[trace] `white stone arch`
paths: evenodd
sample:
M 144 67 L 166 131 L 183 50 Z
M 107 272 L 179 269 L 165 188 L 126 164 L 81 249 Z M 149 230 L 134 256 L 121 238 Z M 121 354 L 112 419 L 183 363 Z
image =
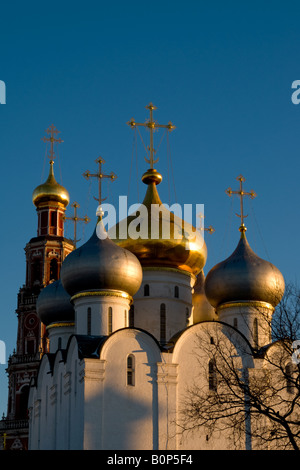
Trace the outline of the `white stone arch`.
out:
M 159 345 L 156 339 L 145 331 L 139 329 L 133 328 L 126 328 L 118 330 L 108 337 L 102 347 L 100 353 L 100 360 L 106 360 L 109 353 L 109 349 L 114 346 L 115 343 L 119 343 L 120 340 L 125 339 L 137 341 L 141 343 L 141 348 L 146 350 L 149 355 L 149 359 L 153 362 L 159 362 L 161 359 L 161 354 Z

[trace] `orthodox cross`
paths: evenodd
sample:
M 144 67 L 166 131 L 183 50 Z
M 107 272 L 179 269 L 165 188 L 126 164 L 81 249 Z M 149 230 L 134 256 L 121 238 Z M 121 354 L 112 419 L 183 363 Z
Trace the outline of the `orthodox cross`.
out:
M 108 175 L 104 174 L 102 171 L 102 164 L 106 162 L 103 158 L 99 157 L 95 162 L 98 163 L 98 172 L 93 174 L 88 171 L 86 171 L 83 175 L 87 180 L 91 178 L 92 177 L 96 177 L 98 180 L 98 198 L 94 197 L 95 200 L 98 201 L 99 206 L 100 206 L 101 206 L 102 202 L 108 198 L 102 198 L 102 178 L 108 178 L 112 180 L 112 181 L 116 179 L 118 177 L 112 172 Z M 99 208 L 100 212 L 101 211 L 100 207 Z
M 241 214 L 236 214 L 237 216 L 241 218 L 241 225 L 239 230 L 241 231 L 241 232 L 246 230 L 244 223 L 244 218 L 248 217 L 246 216 L 248 215 L 244 215 L 243 198 L 246 196 L 250 196 L 251 199 L 253 199 L 257 196 L 255 192 L 252 190 L 249 192 L 245 192 L 243 189 L 243 182 L 245 182 L 245 178 L 241 175 L 239 175 L 236 179 L 240 182 L 240 186 L 239 191 L 233 191 L 230 187 L 224 192 L 230 196 L 234 194 L 238 195 L 240 198 L 240 202 Z
M 201 226 L 202 224 L 200 221 L 200 230 L 202 231 L 206 231 L 210 234 L 214 233 L 215 231 L 215 229 L 210 225 L 209 227 L 205 228 Z M 196 215 L 200 218 L 198 219 L 204 219 L 204 216 L 202 212 L 201 212 Z
M 42 140 L 44 142 L 50 142 L 50 152 L 48 156 L 52 162 L 55 158 L 54 147 L 54 143 L 61 143 L 64 141 L 59 138 L 57 139 L 53 136 L 56 135 L 61 132 L 59 131 L 55 128 L 53 124 L 46 130 L 47 134 L 50 134 L 50 137 L 43 137 Z
M 154 160 L 153 154 L 157 153 L 156 152 L 153 146 L 153 132 L 159 128 L 165 128 L 170 132 L 175 129 L 175 127 L 170 121 L 167 125 L 163 125 L 157 124 L 157 122 L 153 120 L 153 110 L 154 110 L 158 109 L 151 103 L 146 107 L 150 112 L 150 118 L 144 123 L 136 123 L 133 117 L 127 124 L 131 126 L 132 129 L 137 127 L 140 126 L 148 128 L 150 131 L 150 146 L 148 146 L 148 150 L 150 151 L 150 158 L 148 159 L 145 157 L 146 162 L 150 164 L 150 168 L 153 169 L 153 165 L 158 161 L 158 159 Z
M 77 224 L 79 221 L 83 221 L 86 224 L 90 222 L 90 221 L 89 217 L 85 216 L 82 218 L 78 217 L 77 213 L 77 209 L 81 206 L 76 202 L 74 202 L 71 206 L 73 209 L 74 207 L 74 215 L 73 217 L 69 217 L 63 216 L 63 219 L 66 220 L 71 220 L 74 224 L 74 241 L 75 247 L 76 249 L 76 243 L 80 240 L 77 240 Z

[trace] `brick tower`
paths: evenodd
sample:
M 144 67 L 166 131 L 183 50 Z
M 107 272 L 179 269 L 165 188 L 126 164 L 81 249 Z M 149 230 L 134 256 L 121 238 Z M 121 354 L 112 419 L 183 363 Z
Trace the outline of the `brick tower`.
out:
M 66 189 L 57 182 L 54 175 L 54 144 L 62 141 L 54 137 L 58 132 L 53 125 L 46 131 L 51 136 L 42 140 L 50 142 L 51 147 L 49 155 L 50 161 L 49 175 L 46 181 L 34 190 L 32 200 L 36 208 L 38 219 L 37 236 L 31 239 L 25 247 L 26 261 L 26 277 L 25 284 L 19 289 L 16 313 L 18 317 L 18 325 L 16 351 L 9 357 L 7 370 L 8 378 L 8 397 L 7 416 L 0 421 L 0 448 L 5 449 L 19 449 L 26 450 L 28 443 L 28 424 L 27 405 L 30 381 L 36 375 L 41 357 L 48 349 L 48 342 L 46 328 L 40 321 L 36 313 L 36 300 L 41 290 L 50 283 L 59 278 L 61 265 L 64 259 L 74 248 L 74 242 L 64 237 L 64 216 L 69 200 L 69 195 Z

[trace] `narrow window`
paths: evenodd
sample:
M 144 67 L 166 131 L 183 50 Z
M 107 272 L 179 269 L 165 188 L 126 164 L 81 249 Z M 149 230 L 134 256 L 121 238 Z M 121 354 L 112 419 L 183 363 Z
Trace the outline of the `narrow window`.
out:
M 149 284 L 145 284 L 144 287 L 144 296 L 148 296 L 150 295 L 150 291 Z
M 208 372 L 209 376 L 208 380 L 209 390 L 213 391 L 217 391 L 217 384 L 216 367 L 215 360 L 213 359 L 209 361 L 208 368 Z
M 135 384 L 135 359 L 133 355 L 129 355 L 127 358 L 127 385 L 134 386 Z
M 48 225 L 48 213 L 47 211 L 43 211 L 41 214 L 41 229 L 46 229 Z
M 253 324 L 253 338 L 255 347 L 258 347 L 258 322 L 257 318 L 255 318 Z
M 91 335 L 91 309 L 92 308 L 88 307 L 87 312 L 87 335 Z
M 175 286 L 174 291 L 174 296 L 175 298 L 179 298 L 179 287 L 177 286 Z
M 108 310 L 108 334 L 111 334 L 112 332 L 112 307 L 109 307 Z
M 62 339 L 60 336 L 58 339 L 58 349 L 61 349 L 62 347 Z
M 55 235 L 57 234 L 57 212 L 55 211 L 51 211 L 50 214 L 50 234 Z
M 129 327 L 132 328 L 134 327 L 134 306 L 133 303 L 130 307 L 129 314 Z
M 166 342 L 166 308 L 165 304 L 161 304 L 160 309 L 160 340 L 162 343 Z
M 127 310 L 124 310 L 124 327 L 127 327 Z
M 234 328 L 236 328 L 237 330 L 238 326 L 238 319 L 236 318 L 234 318 L 233 323 Z
M 189 315 L 190 317 L 189 309 L 190 308 L 186 307 L 186 326 L 190 325 L 189 324 Z
M 32 278 L 33 284 L 36 281 L 40 282 L 41 280 L 41 262 L 38 260 L 36 260 L 33 265 L 32 268 Z
M 55 258 L 51 260 L 50 265 L 50 280 L 58 280 L 58 262 Z

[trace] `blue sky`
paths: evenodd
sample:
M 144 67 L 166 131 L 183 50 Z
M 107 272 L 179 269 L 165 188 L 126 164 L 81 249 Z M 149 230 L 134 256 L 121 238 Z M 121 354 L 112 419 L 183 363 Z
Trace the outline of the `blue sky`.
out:
M 103 191 L 109 194 L 108 202 L 117 203 L 119 195 L 128 195 L 132 204 L 144 195 L 145 187 L 139 178 L 147 168 L 142 145 L 138 145 L 138 166 L 131 167 L 134 132 L 125 124 L 133 117 L 141 123 L 149 117 L 145 107 L 151 100 L 157 107 L 155 119 L 165 125 L 171 120 L 177 129 L 169 135 L 175 187 L 168 169 L 166 138 L 161 144 L 157 168 L 165 177 L 159 188 L 162 201 L 169 203 L 168 175 L 172 190 L 170 203 L 205 204 L 205 224 L 214 226 L 216 233 L 206 237 L 208 256 L 205 272 L 232 253 L 238 241 L 239 220 L 234 214 L 239 211 L 238 199 L 231 200 L 224 192 L 227 187 L 238 188 L 236 177 L 241 173 L 246 178 L 245 189 L 257 191 L 257 198 L 245 204 L 248 241 L 258 255 L 273 262 L 283 273 L 288 283 L 298 281 L 299 253 L 298 233 L 300 228 L 299 205 L 300 107 L 291 103 L 292 82 L 300 78 L 300 56 L 299 3 L 295 1 L 207 2 L 199 1 L 105 2 L 85 2 L 6 2 L 1 7 L 1 42 L 0 79 L 6 83 L 6 105 L 0 105 L 1 206 L 1 260 L 2 264 L 0 337 L 7 345 L 7 355 L 11 354 L 16 343 L 17 319 L 15 312 L 18 291 L 25 280 L 25 244 L 36 234 L 37 218 L 31 198 L 33 189 L 47 176 L 48 161 L 45 168 L 45 145 L 41 140 L 52 123 L 61 131 L 62 144 L 55 165 L 56 178 L 69 190 L 71 200 L 80 203 L 80 216 L 86 213 L 94 220 L 96 207 L 93 195 L 97 195 L 96 183 L 89 184 L 82 176 L 85 170 L 96 170 L 95 160 L 100 155 L 106 160 L 105 171 L 114 171 L 119 178 Z M 6 412 L 7 384 L 4 365 L 0 365 L 0 413 Z M 93 223 L 78 231 L 82 241 L 86 241 L 93 228 Z M 67 224 L 66 235 L 72 237 L 72 226 Z M 156 146 L 163 133 L 157 133 L 155 139 Z M 148 144 L 148 136 L 145 132 L 142 136 Z M 70 207 L 66 215 L 72 215 Z

